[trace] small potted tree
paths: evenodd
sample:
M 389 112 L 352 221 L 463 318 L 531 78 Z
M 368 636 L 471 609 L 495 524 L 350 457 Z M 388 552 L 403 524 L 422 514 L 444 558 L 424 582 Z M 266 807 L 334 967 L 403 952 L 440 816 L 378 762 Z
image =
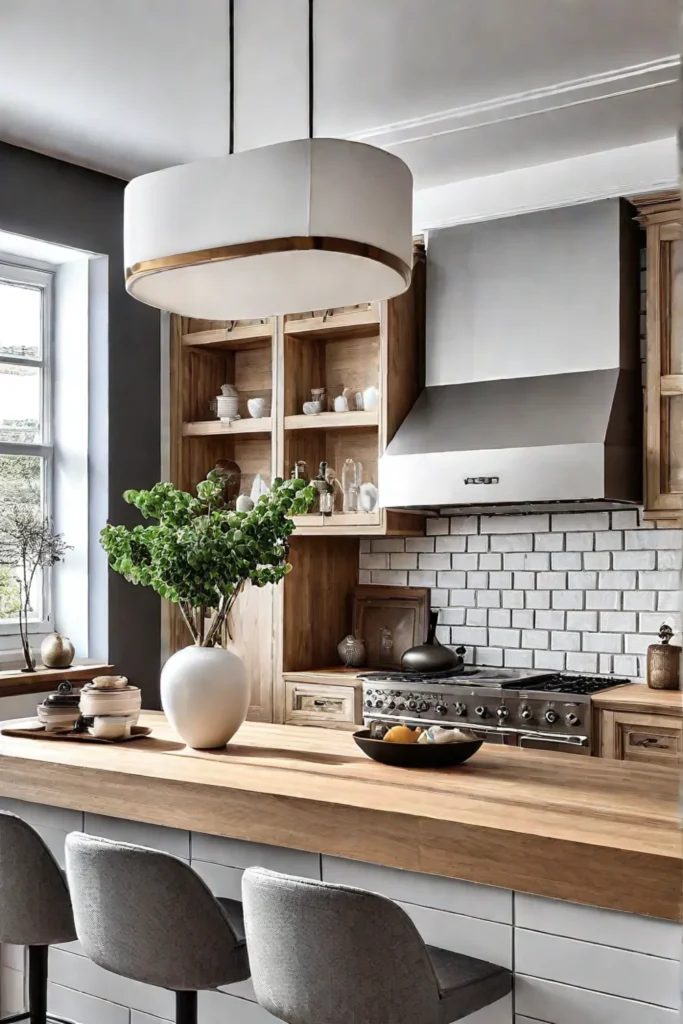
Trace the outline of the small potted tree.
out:
M 244 587 L 279 583 L 290 570 L 288 540 L 295 527 L 291 516 L 306 512 L 314 497 L 313 489 L 302 480 L 274 481 L 269 493 L 261 496 L 250 512 L 233 511 L 226 506 L 223 493 L 224 481 L 214 470 L 197 487 L 197 497 L 161 482 L 148 491 L 129 491 L 123 496 L 148 519 L 155 520 L 155 525 L 127 527 L 107 525 L 100 538 L 112 568 L 135 584 L 152 587 L 160 596 L 177 604 L 194 644 L 174 654 L 166 663 L 161 674 L 161 703 L 170 723 L 188 745 L 200 749 L 224 746 L 246 718 L 250 696 L 245 667 L 236 653 L 222 645 L 231 611 Z

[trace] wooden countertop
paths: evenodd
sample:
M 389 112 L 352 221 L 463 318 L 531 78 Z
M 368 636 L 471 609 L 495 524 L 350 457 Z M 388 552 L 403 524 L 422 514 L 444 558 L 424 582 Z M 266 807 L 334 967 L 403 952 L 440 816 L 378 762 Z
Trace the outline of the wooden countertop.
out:
M 600 710 L 621 711 L 648 714 L 665 714 L 670 716 L 683 718 L 683 690 L 661 690 L 651 689 L 641 682 L 629 685 L 621 686 L 596 694 L 592 698 L 592 705 Z
M 120 746 L 34 740 L 0 736 L 0 795 L 257 842 L 325 853 L 667 919 L 681 920 L 682 861 L 678 817 L 678 771 L 569 755 L 541 758 L 530 752 L 487 745 L 466 765 L 443 771 L 408 771 L 377 764 L 360 753 L 349 733 L 246 722 L 228 749 L 199 753 L 183 747 L 159 713 L 146 713 L 141 720 L 155 730 L 151 738 Z

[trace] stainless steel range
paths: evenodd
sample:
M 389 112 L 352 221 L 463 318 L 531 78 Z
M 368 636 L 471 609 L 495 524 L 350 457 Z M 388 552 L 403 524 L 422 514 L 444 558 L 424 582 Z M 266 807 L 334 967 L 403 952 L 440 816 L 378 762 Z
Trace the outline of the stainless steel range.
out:
M 366 725 L 376 722 L 466 727 L 492 741 L 541 749 L 562 749 L 587 754 L 592 753 L 592 731 L 591 694 L 629 682 L 619 678 L 548 673 L 509 669 L 466 668 L 432 675 L 401 671 L 369 672 L 363 676 L 364 719 Z

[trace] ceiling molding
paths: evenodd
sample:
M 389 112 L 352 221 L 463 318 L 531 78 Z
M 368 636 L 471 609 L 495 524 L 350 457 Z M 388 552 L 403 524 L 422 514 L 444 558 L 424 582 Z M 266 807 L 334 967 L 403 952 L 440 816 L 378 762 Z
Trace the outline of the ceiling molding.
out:
M 414 199 L 414 231 L 419 231 L 528 213 L 533 211 L 589 202 L 617 196 L 630 196 L 675 188 L 678 184 L 678 162 L 676 137 L 663 139 L 461 181 L 416 191 Z
M 676 54 L 652 61 L 611 70 L 598 74 L 561 82 L 542 88 L 501 96 L 487 101 L 459 107 L 351 134 L 346 137 L 390 149 L 444 135 L 481 128 L 562 109 L 665 86 L 678 82 L 682 59 Z

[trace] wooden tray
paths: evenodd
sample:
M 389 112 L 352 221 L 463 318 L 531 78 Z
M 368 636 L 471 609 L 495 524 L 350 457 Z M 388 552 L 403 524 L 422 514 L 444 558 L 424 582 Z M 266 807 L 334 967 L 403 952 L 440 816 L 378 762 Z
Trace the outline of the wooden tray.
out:
M 114 740 L 94 736 L 86 732 L 67 731 L 47 732 L 42 724 L 21 728 L 5 728 L 0 731 L 1 735 L 43 740 L 54 740 L 112 744 L 124 743 L 149 736 L 152 732 L 151 728 L 136 726 L 132 727 L 130 736 Z
M 353 632 L 355 636 L 363 638 L 366 644 L 366 665 L 372 669 L 400 669 L 402 655 L 410 648 L 425 643 L 427 636 L 431 592 L 429 588 L 365 585 L 358 585 L 354 592 L 353 615 Z

